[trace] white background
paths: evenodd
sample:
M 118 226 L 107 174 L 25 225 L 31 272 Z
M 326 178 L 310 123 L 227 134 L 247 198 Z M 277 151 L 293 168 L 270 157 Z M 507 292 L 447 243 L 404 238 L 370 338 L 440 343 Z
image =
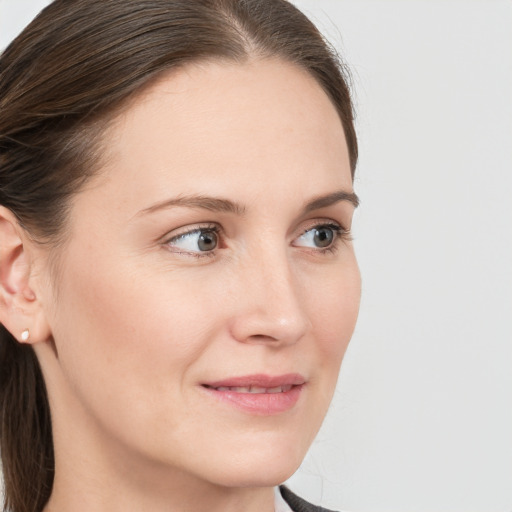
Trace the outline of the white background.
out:
M 433 512 L 512 512 L 512 22 L 511 0 L 296 0 L 297 5 L 307 12 L 338 48 L 353 70 L 361 153 L 356 189 L 362 200 L 355 227 L 356 245 L 363 276 L 363 298 L 359 324 L 345 359 L 336 397 L 325 425 L 307 459 L 289 485 L 308 499 L 332 508 L 354 511 Z M 0 0 L 0 47 L 4 47 L 45 2 L 34 0 Z

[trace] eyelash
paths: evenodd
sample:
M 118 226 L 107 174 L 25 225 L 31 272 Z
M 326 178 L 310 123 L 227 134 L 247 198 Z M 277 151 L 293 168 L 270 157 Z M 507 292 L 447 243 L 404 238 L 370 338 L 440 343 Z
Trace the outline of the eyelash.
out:
M 194 234 L 194 233 L 209 232 L 215 233 L 220 240 L 222 236 L 222 230 L 219 225 L 211 224 L 201 224 L 193 228 L 173 236 L 165 241 L 164 244 L 165 245 L 172 248 L 171 242 L 179 240 L 181 238 Z M 192 256 L 198 258 L 210 257 L 214 257 L 218 248 L 217 246 L 215 249 L 210 251 L 196 252 L 181 250 L 176 248 L 171 251 L 177 254 L 182 254 Z
M 310 247 L 310 251 L 316 254 L 335 254 L 339 248 L 340 243 L 353 241 L 350 230 L 346 229 L 340 224 L 331 222 L 319 222 L 312 224 L 302 231 L 298 238 L 304 235 L 309 231 L 315 229 L 330 228 L 334 233 L 334 238 L 332 242 L 328 247 L 322 248 L 321 247 L 314 249 Z M 222 228 L 215 224 L 203 224 L 173 236 L 165 240 L 164 245 L 172 248 L 171 243 L 177 241 L 181 238 L 191 235 L 195 233 L 208 232 L 214 233 L 219 239 L 219 244 L 222 240 Z M 178 254 L 190 255 L 197 258 L 212 257 L 216 256 L 218 246 L 210 251 L 203 251 L 197 252 L 175 249 L 171 251 Z M 307 250 L 309 248 L 303 247 Z
M 330 228 L 334 233 L 334 238 L 332 242 L 328 247 L 315 249 L 311 248 L 311 252 L 318 253 L 325 255 L 330 254 L 335 254 L 338 250 L 342 242 L 349 242 L 353 240 L 350 230 L 344 228 L 341 224 L 330 222 L 317 222 L 304 229 L 299 237 L 314 229 Z

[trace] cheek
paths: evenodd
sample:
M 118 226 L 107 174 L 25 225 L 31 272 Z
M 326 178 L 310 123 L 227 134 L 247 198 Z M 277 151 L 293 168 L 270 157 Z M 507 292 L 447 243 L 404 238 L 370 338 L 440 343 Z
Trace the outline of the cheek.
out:
M 66 346 L 73 345 L 86 353 L 101 351 L 105 360 L 117 362 L 113 370 L 120 365 L 131 361 L 142 370 L 143 364 L 137 364 L 153 355 L 157 362 L 162 360 L 161 355 L 171 349 L 176 359 L 185 358 L 197 348 L 190 342 L 191 338 L 197 338 L 204 328 L 199 322 L 189 322 L 194 313 L 186 296 L 190 292 L 174 283 L 171 294 L 168 287 L 157 281 L 148 279 L 143 273 L 138 275 L 124 273 L 118 270 L 103 277 L 100 271 L 92 274 L 71 275 L 68 281 L 69 293 L 64 293 L 65 303 L 61 309 L 59 326 Z M 73 343 L 67 343 L 70 335 L 73 339 Z
M 359 310 L 361 288 L 360 273 L 354 258 L 349 265 L 345 265 L 341 270 L 332 273 L 330 279 L 323 280 L 323 287 L 318 287 L 315 294 L 308 294 L 308 308 L 316 337 L 319 342 L 319 347 L 324 357 L 330 359 L 326 362 L 339 365 L 352 335 L 354 330 Z
M 181 410 L 192 410 L 189 400 L 190 369 L 208 347 L 208 341 L 216 337 L 215 297 L 200 294 L 188 279 L 171 279 L 170 273 L 157 273 L 142 266 L 136 271 L 96 260 L 95 265 L 91 254 L 90 268 L 82 266 L 69 267 L 62 281 L 54 333 L 63 380 L 61 394 L 72 411 L 85 411 L 87 421 L 92 419 L 117 438 L 122 439 L 128 444 L 142 443 L 149 426 L 162 435 L 155 435 L 155 440 L 168 439 L 173 431 L 180 432 Z
M 87 261 L 69 266 L 63 279 L 54 331 L 61 365 L 69 379 L 94 389 L 109 388 L 120 396 L 158 391 L 172 379 L 175 384 L 173 388 L 179 390 L 187 370 L 203 353 L 222 327 L 222 316 L 218 298 L 222 296 L 222 290 L 212 290 L 213 281 L 205 288 L 203 279 L 146 264 L 138 264 L 136 259 L 123 266 L 121 257 L 91 254 Z
M 359 310 L 361 287 L 359 270 L 355 258 L 332 274 L 330 279 L 324 281 L 324 287 L 317 289 L 317 293 L 309 295 L 308 307 L 314 334 L 314 345 L 310 347 L 311 352 L 310 356 L 315 366 L 314 380 L 319 390 L 316 402 L 311 405 L 311 417 L 323 419 L 327 411 L 335 390 L 338 379 L 341 364 L 354 330 Z

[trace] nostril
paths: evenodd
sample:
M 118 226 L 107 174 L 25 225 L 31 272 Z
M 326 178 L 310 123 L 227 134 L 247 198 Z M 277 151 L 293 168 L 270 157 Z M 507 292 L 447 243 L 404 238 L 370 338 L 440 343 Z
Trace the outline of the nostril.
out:
M 251 335 L 251 339 L 255 341 L 268 342 L 273 342 L 278 341 L 278 339 L 272 336 L 265 335 L 261 334 L 257 334 L 255 335 Z

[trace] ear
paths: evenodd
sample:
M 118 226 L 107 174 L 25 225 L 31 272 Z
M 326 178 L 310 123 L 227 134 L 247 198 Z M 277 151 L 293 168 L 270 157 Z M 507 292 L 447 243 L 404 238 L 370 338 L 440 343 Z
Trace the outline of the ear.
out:
M 34 248 L 25 231 L 19 224 L 12 212 L 0 205 L 0 321 L 19 342 L 32 344 L 47 340 L 51 334 L 41 302 L 38 298 L 36 292 L 31 286 L 33 268 Z

